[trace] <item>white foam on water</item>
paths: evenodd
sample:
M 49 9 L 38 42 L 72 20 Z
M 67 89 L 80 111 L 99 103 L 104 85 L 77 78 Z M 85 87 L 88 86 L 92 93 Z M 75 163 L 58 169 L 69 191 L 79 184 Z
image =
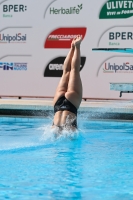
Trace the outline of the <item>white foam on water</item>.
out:
M 50 116 L 48 120 L 48 121 L 43 122 L 45 123 L 43 125 L 42 121 L 38 127 L 38 121 L 37 124 L 31 121 L 31 126 L 29 126 L 29 122 L 28 120 L 28 125 L 27 127 L 27 122 L 23 122 L 22 124 L 15 121 L 11 124 L 7 121 L 9 124 L 6 125 L 6 123 L 2 125 L 0 135 L 0 151 L 3 151 L 16 149 L 20 149 L 24 148 L 44 146 L 50 143 L 54 144 L 57 142 L 61 141 L 74 140 L 79 139 L 79 136 L 86 132 L 86 126 L 84 126 L 87 120 L 87 114 L 85 113 L 83 114 L 79 114 L 78 117 L 78 130 L 73 132 L 65 129 L 61 131 L 60 131 L 58 127 L 54 128 L 52 128 L 52 126 L 53 116 Z
M 57 127 L 51 128 L 51 125 L 46 125 L 48 126 L 44 125 L 46 126 L 40 128 L 43 130 L 43 134 L 41 138 L 41 141 L 50 141 L 54 142 L 58 140 L 59 142 L 59 140 L 70 139 L 77 139 L 79 135 L 79 131 L 78 130 L 76 131 L 72 131 L 64 129 L 61 132 L 60 129 L 61 128 Z

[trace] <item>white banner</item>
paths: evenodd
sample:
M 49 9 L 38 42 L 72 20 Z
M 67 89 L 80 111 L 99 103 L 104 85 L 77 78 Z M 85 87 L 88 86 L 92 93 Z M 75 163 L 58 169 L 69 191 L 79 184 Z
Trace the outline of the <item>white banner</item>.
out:
M 133 19 L 133 0 L 127 0 L 120 1 L 110 0 L 95 0 L 91 1 L 81 0 L 53 0 L 27 0 L 0 0 L 0 78 L 1 82 L 0 91 L 0 96 L 22 96 L 45 97 L 49 96 L 53 97 L 62 73 L 63 62 L 69 50 L 72 39 L 77 35 L 82 35 L 83 39 L 81 46 L 81 63 L 80 70 L 83 87 L 83 97 L 90 98 L 95 98 L 114 99 L 119 98 L 119 91 L 111 91 L 109 83 L 114 82 L 128 83 L 133 81 L 133 51 L 132 47 L 133 37 L 133 27 L 132 23 Z M 131 99 L 133 94 L 123 94 L 122 98 L 127 99 Z

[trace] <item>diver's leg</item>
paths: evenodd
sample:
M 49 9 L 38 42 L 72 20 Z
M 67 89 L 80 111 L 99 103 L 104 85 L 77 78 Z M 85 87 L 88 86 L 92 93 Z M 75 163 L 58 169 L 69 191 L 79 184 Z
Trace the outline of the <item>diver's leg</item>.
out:
M 69 79 L 67 92 L 65 93 L 65 97 L 76 107 L 78 108 L 81 102 L 82 98 L 82 84 L 80 76 L 80 65 L 81 61 L 80 54 L 80 45 L 82 38 L 79 36 L 77 36 L 76 40 L 74 42 L 75 47 L 73 56 L 71 64 L 71 69 Z
M 54 98 L 53 104 L 55 104 L 58 99 L 62 96 L 65 96 L 66 91 L 67 92 L 69 77 L 71 69 L 71 63 L 74 52 L 74 48 L 75 48 L 73 44 L 73 40 L 71 46 L 71 47 L 67 56 L 64 62 L 63 67 L 63 73 L 59 83 L 57 87 L 56 92 Z

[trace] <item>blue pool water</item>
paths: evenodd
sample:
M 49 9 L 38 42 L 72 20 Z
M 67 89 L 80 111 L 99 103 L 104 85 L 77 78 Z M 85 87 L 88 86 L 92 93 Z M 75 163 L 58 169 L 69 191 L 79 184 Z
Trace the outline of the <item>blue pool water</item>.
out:
M 48 200 L 71 200 L 75 199 L 92 200 L 133 200 L 133 123 L 129 122 L 91 121 L 84 119 L 80 115 L 79 122 L 79 132 L 75 135 L 64 132 L 60 137 L 55 138 L 50 129 L 51 119 L 36 118 L 15 118 L 1 117 L 0 120 L 0 200 L 8 199 L 19 200 Z

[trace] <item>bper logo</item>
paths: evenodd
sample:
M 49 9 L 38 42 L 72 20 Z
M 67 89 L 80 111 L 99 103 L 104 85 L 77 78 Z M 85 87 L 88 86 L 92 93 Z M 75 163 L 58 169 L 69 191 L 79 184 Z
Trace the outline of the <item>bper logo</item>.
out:
M 18 13 L 27 11 L 27 6 L 22 4 L 20 4 L 10 5 L 12 4 L 8 5 L 4 4 L 3 7 L 3 13 L 6 13 L 2 15 L 4 16 L 2 17 L 13 17 L 12 14 L 14 13 Z
M 13 71 L 11 70 L 18 71 L 26 71 L 27 69 L 27 63 L 12 63 L 4 62 L 0 62 L 0 69 L 3 69 L 5 71 Z
M 109 40 L 119 40 L 117 39 L 126 40 L 133 40 L 133 32 L 109 32 Z
M 84 36 L 85 38 L 86 30 L 88 28 L 84 27 L 80 27 L 76 28 L 61 28 L 57 29 L 50 33 L 46 39 L 44 46 L 44 48 L 70 48 L 71 43 L 74 38 L 78 35 L 81 35 L 83 40 Z
M 27 38 L 26 39 L 26 35 L 27 34 L 23 35 L 20 33 L 13 35 L 12 36 L 8 34 L 7 35 L 3 34 L 0 34 L 0 43 L 19 43 L 17 42 L 21 43 L 25 43 Z
M 97 44 L 97 47 L 102 48 L 104 47 L 105 48 L 111 47 L 116 48 L 132 48 L 133 34 L 133 26 L 131 25 L 125 25 L 121 26 L 121 25 L 119 26 L 114 26 L 107 29 L 103 31 L 103 32 L 99 37 Z
M 49 63 L 48 64 L 46 68 L 45 69 L 44 73 L 44 77 L 61 77 L 63 72 L 63 64 L 66 57 L 58 57 L 56 58 Z M 85 64 L 86 58 L 87 57 L 81 57 L 81 62 L 80 71 L 82 70 Z
M 10 12 L 23 12 L 27 11 L 27 6 L 20 4 L 22 5 L 3 5 L 3 12 L 7 12 L 5 13 Z
M 126 42 L 129 41 L 129 43 L 132 39 L 133 41 L 133 32 L 109 32 L 109 45 L 112 46 L 112 45 L 115 46 L 120 46 L 120 44 L 125 42 L 128 44 L 126 45 L 130 45 Z
M 109 44 L 110 46 L 114 45 L 115 46 L 120 46 L 121 43 L 126 41 L 126 44 L 128 40 L 129 41 L 133 40 L 133 32 L 109 32 L 109 42 L 110 40 Z
M 50 7 L 49 12 L 50 10 L 50 14 L 64 14 L 62 15 L 67 14 L 79 14 L 83 7 L 83 4 L 81 4 L 79 5 L 75 6 L 77 7 L 73 6 L 75 7 L 66 8 L 60 7 L 62 8 L 55 8 L 53 7 L 54 8 Z

